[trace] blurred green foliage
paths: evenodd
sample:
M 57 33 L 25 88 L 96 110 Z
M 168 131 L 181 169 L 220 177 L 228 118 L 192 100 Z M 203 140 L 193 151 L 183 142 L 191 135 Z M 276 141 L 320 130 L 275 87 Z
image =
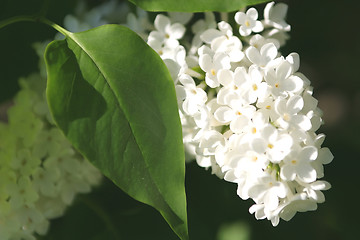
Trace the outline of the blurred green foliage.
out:
M 26 76 L 38 68 L 38 57 L 32 47 L 34 42 L 53 39 L 57 32 L 48 26 L 31 22 L 23 22 L 8 26 L 0 30 L 0 50 L 1 56 L 0 60 L 1 78 L 2 87 L 0 89 L 0 102 L 11 98 L 18 90 L 17 80 L 22 76 Z M 48 18 L 57 23 L 62 23 L 65 15 L 71 13 L 76 5 L 77 1 L 71 0 L 64 0 L 60 1 L 50 0 L 0 0 L 0 20 L 19 15 L 29 15 L 41 12 L 45 14 Z
M 360 235 L 357 230 L 359 211 L 357 188 L 359 184 L 358 171 L 360 164 L 360 126 L 360 81 L 358 71 L 360 48 L 360 34 L 358 30 L 358 13 L 360 2 L 348 0 L 340 1 L 333 0 L 323 1 L 299 0 L 289 0 L 288 22 L 292 25 L 291 38 L 282 51 L 285 55 L 293 51 L 298 52 L 301 58 L 301 71 L 311 80 L 314 87 L 314 95 L 319 98 L 319 103 L 322 108 L 329 108 L 324 113 L 325 121 L 336 110 L 342 110 L 341 116 L 319 130 L 327 135 L 324 145 L 330 148 L 335 157 L 332 163 L 325 167 L 325 179 L 332 184 L 332 188 L 325 192 L 326 202 L 318 205 L 318 210 L 314 212 L 299 213 L 289 222 L 282 221 L 275 229 L 267 220 L 258 221 L 248 213 L 251 201 L 242 201 L 236 194 L 236 185 L 220 180 L 194 163 L 187 165 L 186 186 L 188 202 L 189 228 L 190 239 L 199 240 L 223 240 L 217 238 L 219 229 L 223 229 L 224 224 L 240 222 L 247 224 L 251 240 L 264 239 L 286 239 L 329 240 L 358 239 Z M 103 184 L 88 195 L 80 195 L 64 217 L 52 221 L 49 235 L 41 239 L 57 240 L 62 239 L 80 239 L 173 240 L 178 239 L 156 210 L 135 201 L 123 193 L 109 181 L 105 180 Z M 30 45 L 35 41 L 52 38 L 55 32 L 48 27 L 31 23 L 20 23 L 0 30 L 0 65 L 2 86 L 0 90 L 0 100 L 8 99 L 16 93 L 18 78 L 36 70 L 37 58 Z M 29 13 L 39 9 L 39 1 L 1 0 L 0 7 L 0 20 L 20 12 Z M 75 0 L 51 1 L 48 15 L 51 20 L 61 24 L 64 14 L 71 13 Z M 341 105 L 336 105 L 337 100 L 342 101 Z

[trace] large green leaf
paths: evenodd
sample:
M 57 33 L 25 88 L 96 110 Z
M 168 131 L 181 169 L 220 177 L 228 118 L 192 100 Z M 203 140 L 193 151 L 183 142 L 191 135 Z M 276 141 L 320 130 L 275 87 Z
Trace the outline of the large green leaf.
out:
M 188 239 L 185 189 L 184 184 L 185 171 L 181 129 L 173 81 L 166 67 L 158 55 L 137 35 L 126 27 L 115 25 L 107 25 L 84 32 L 78 33 L 66 33 L 66 39 L 52 42 L 48 47 L 45 54 L 48 74 L 47 97 L 52 114 L 57 124 L 74 146 L 109 178 L 130 196 L 154 207 L 160 212 L 181 239 Z
M 218 11 L 222 11 L 226 12 L 231 11 L 235 11 L 247 6 L 270 1 L 268 0 L 129 0 L 138 6 L 148 11 L 168 11 L 191 12 Z

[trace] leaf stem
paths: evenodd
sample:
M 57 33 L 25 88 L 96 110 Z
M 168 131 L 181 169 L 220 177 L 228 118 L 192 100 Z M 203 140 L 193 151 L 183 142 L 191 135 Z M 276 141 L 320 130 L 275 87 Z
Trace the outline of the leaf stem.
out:
M 19 22 L 37 22 L 45 24 L 52 27 L 53 28 L 64 35 L 67 36 L 71 33 L 70 32 L 53 22 L 46 18 L 41 16 L 33 15 L 19 15 L 21 16 L 17 16 L 6 19 L 2 21 L 0 21 L 0 29 L 14 23 Z

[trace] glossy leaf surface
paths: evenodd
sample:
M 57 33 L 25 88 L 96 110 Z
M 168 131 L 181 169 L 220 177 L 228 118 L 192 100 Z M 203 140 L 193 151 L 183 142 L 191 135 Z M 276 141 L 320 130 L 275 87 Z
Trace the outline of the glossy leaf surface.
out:
M 235 11 L 248 6 L 265 2 L 269 0 L 129 0 L 138 6 L 148 11 L 168 11 L 191 12 L 218 11 L 228 12 L 229 11 Z
M 51 42 L 45 53 L 48 73 L 47 95 L 50 109 L 57 124 L 76 148 L 120 188 L 135 199 L 155 207 L 163 216 L 181 239 L 188 239 L 184 179 L 185 171 L 181 127 L 178 112 L 174 86 L 167 68 L 157 54 L 137 35 L 127 28 L 117 25 L 107 25 L 84 32 L 78 33 L 68 33 L 65 40 Z

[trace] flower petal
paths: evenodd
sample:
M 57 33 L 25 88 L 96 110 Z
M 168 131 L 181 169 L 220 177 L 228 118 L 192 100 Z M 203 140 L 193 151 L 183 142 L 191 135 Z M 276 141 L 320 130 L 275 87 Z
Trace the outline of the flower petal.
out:
M 218 76 L 218 81 L 224 86 L 226 86 L 230 84 L 233 80 L 233 72 L 231 70 L 225 69 L 221 69 L 218 71 L 217 78 Z
M 168 30 L 169 35 L 173 38 L 178 39 L 182 38 L 186 30 L 184 26 L 182 24 L 178 23 L 175 23 L 171 25 L 171 26 Z
M 235 115 L 233 110 L 230 108 L 226 106 L 222 106 L 217 109 L 214 114 L 215 119 L 222 123 L 226 123 L 225 124 L 230 122 L 234 119 Z
M 249 8 L 246 13 L 247 16 L 254 20 L 257 20 L 258 16 L 258 13 L 256 9 L 254 8 Z
M 219 37 L 224 35 L 221 31 L 214 29 L 209 29 L 207 30 L 200 35 L 200 39 L 206 43 L 210 44 L 213 40 Z
M 156 29 L 163 33 L 165 33 L 165 31 L 166 27 L 170 25 L 170 19 L 167 17 L 161 14 L 158 14 L 155 19 L 154 24 Z

